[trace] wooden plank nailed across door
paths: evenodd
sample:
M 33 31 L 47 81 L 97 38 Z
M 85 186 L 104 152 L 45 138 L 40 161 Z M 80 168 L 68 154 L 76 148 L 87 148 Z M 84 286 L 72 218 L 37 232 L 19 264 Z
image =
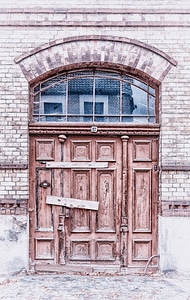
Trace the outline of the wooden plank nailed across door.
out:
M 46 168 L 68 168 L 81 169 L 98 168 L 107 168 L 108 166 L 108 162 L 46 162 Z
M 46 202 L 47 204 L 56 205 L 64 206 L 68 208 L 79 208 L 83 209 L 98 210 L 98 205 L 100 204 L 96 201 L 83 200 L 71 198 L 66 198 L 62 197 L 52 196 L 48 195 L 46 198 Z

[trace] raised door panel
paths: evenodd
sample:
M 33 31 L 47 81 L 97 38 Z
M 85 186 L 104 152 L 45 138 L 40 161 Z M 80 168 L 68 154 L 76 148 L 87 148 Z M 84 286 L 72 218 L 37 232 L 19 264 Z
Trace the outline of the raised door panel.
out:
M 37 138 L 33 136 L 30 141 L 31 148 L 30 149 L 30 159 L 31 163 L 30 168 L 30 236 L 30 257 L 31 261 L 35 261 L 38 263 L 54 263 L 58 261 L 58 254 L 59 250 L 58 235 L 59 217 L 60 207 L 54 207 L 51 205 L 46 204 L 46 199 L 47 195 L 60 195 L 60 179 L 61 177 L 60 170 L 56 170 L 51 168 L 47 169 L 46 166 L 46 162 L 51 161 L 60 160 L 61 155 L 60 144 L 57 138 L 51 137 Z
M 70 147 L 71 155 L 71 161 L 91 161 L 91 141 L 85 141 L 87 140 L 81 141 L 75 140 L 77 141 L 72 140 L 71 143 Z
M 150 140 L 134 140 L 133 143 L 133 161 L 136 162 L 141 162 L 152 161 L 152 141 Z
M 54 260 L 55 258 L 55 250 L 54 239 L 50 238 L 45 238 L 39 237 L 35 238 L 35 259 L 40 260 Z
M 90 240 L 86 240 L 78 239 L 80 240 L 72 239 L 71 238 L 70 249 L 70 260 L 75 261 L 89 261 L 91 258 L 91 242 Z
M 152 239 L 133 239 L 132 243 L 133 249 L 132 254 L 133 252 L 133 256 L 132 258 L 133 262 L 138 261 L 146 261 L 151 257 L 152 253 Z
M 72 170 L 72 186 L 71 197 L 77 199 L 85 200 L 89 200 L 90 198 L 90 176 L 91 178 L 90 170 Z M 90 232 L 90 211 L 85 209 L 80 209 L 74 208 L 76 209 L 71 210 L 70 214 L 71 222 L 71 231 L 74 232 Z
M 96 231 L 99 232 L 115 232 L 115 210 L 114 195 L 115 191 L 114 190 L 114 181 L 115 177 L 114 175 L 114 171 L 110 170 L 106 171 L 97 171 L 97 192 L 99 204 L 99 208 L 97 214 L 97 220 Z
M 54 139 L 36 139 L 36 148 L 35 146 L 36 152 L 36 160 L 39 161 L 39 160 L 43 161 L 50 161 L 55 159 L 55 143 Z
M 106 239 L 108 240 L 96 240 L 95 243 L 95 256 L 96 260 L 105 261 L 114 261 L 116 258 L 116 248 L 115 241 Z
M 127 205 L 128 217 L 128 241 L 127 239 L 128 247 L 128 266 L 137 267 L 145 267 L 147 262 L 151 256 L 157 254 L 157 199 L 158 181 L 157 174 L 154 167 L 158 161 L 157 139 L 148 137 L 140 138 L 129 138 L 128 159 L 128 192 L 127 197 L 128 201 Z
M 40 231 L 40 230 L 44 231 L 45 230 L 53 230 L 53 219 L 52 208 L 51 206 L 46 204 L 46 196 L 51 194 L 52 186 L 52 172 L 51 170 L 41 169 L 37 169 L 36 172 L 37 183 L 36 184 L 36 229 Z
M 96 141 L 96 161 L 115 161 L 116 159 L 116 141 Z
M 67 162 L 72 161 L 78 163 L 87 161 L 87 165 L 80 168 L 73 167 L 69 169 L 65 170 L 64 191 L 65 196 L 68 197 L 83 200 L 97 201 L 99 204 L 98 211 L 94 211 L 86 209 L 69 209 L 69 215 L 65 221 L 66 249 L 66 263 L 80 264 L 80 261 L 89 263 L 89 261 L 101 266 L 103 260 L 106 263 L 111 261 L 116 263 L 116 257 L 119 258 L 119 249 L 120 219 L 117 215 L 118 223 L 116 226 L 116 214 L 120 211 L 116 202 L 121 198 L 117 194 L 117 184 L 120 186 L 116 181 L 117 174 L 120 174 L 117 179 L 121 179 L 120 168 L 120 163 L 117 171 L 115 164 L 116 160 L 122 158 L 117 153 L 117 142 L 108 138 L 101 139 L 96 140 L 96 136 L 90 139 L 83 137 L 80 142 L 77 137 L 72 136 L 71 139 L 69 136 L 65 144 L 65 148 L 64 157 Z M 88 167 L 89 162 L 92 164 Z M 117 263 L 120 262 L 118 258 Z
M 133 169 L 134 186 L 133 187 L 134 192 L 133 195 L 133 232 L 151 232 L 151 189 L 152 185 L 151 180 L 152 174 L 151 169 L 144 169 L 140 168 L 142 169 Z

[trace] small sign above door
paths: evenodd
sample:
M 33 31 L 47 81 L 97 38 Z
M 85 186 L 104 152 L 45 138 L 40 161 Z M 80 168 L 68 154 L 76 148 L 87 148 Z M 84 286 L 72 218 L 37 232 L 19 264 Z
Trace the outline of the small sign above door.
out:
M 98 205 L 100 204 L 96 201 L 83 200 L 79 199 L 69 198 L 60 197 L 48 195 L 46 198 L 46 202 L 47 204 L 56 205 L 64 206 L 68 208 L 76 208 L 85 209 L 94 210 L 98 210 Z

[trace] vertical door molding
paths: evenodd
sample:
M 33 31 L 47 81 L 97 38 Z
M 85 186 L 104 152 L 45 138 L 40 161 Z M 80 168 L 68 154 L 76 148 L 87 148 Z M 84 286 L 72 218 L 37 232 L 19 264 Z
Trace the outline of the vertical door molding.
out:
M 59 236 L 60 243 L 58 244 L 60 245 L 59 252 L 59 263 L 63 265 L 65 264 L 65 249 L 66 245 L 65 228 L 65 221 L 66 209 L 67 208 L 63 207 L 60 209 L 59 218 L 59 224 L 58 228 Z M 61 161 L 65 160 L 64 159 L 64 154 L 63 156 L 64 151 L 63 146 L 64 148 L 64 144 L 67 138 L 65 135 L 59 135 L 58 137 L 59 141 L 61 144 Z M 63 182 L 63 173 L 64 171 L 62 169 L 61 174 L 61 185 Z M 62 188 L 61 195 L 63 192 L 63 186 Z M 61 196 L 63 196 L 62 194 Z
M 122 217 L 121 224 L 121 253 L 123 260 L 123 267 L 127 266 L 127 236 L 128 228 L 127 209 L 127 186 L 128 166 L 128 146 L 129 136 L 121 136 L 122 143 L 123 157 L 123 184 L 122 203 L 122 214 L 121 219 Z

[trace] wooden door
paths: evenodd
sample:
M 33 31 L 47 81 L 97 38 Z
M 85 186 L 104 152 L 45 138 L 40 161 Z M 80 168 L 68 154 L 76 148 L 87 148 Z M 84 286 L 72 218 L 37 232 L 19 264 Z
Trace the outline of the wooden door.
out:
M 35 270 L 48 271 L 112 271 L 119 271 L 121 267 L 143 270 L 150 257 L 157 254 L 157 204 L 158 182 L 158 142 L 156 137 L 109 137 L 94 135 L 85 136 L 75 135 L 66 136 L 62 135 L 32 135 L 30 146 L 30 266 L 35 265 Z M 90 208 L 88 202 L 99 204 L 98 209 Z M 74 205 L 76 200 L 81 201 L 79 206 Z M 156 265 L 157 261 L 152 259 L 152 266 Z M 53 199 L 48 203 L 49 198 Z
M 47 195 L 56 195 L 60 193 L 61 183 L 57 178 L 61 178 L 61 169 L 50 169 L 46 168 L 46 163 L 48 162 L 61 160 L 61 150 L 59 140 L 53 136 L 47 136 L 39 135 L 30 137 L 30 204 L 29 208 L 30 216 L 30 269 L 32 270 L 33 266 L 38 263 L 47 264 L 56 264 L 59 259 L 59 231 L 58 233 L 59 221 L 60 207 L 47 205 L 46 200 Z
M 127 241 L 128 253 L 128 268 L 135 268 L 140 270 L 144 270 L 144 267 L 150 258 L 157 255 L 157 217 L 158 195 L 158 139 L 155 137 L 133 137 L 129 139 L 128 150 L 128 159 L 129 163 L 128 176 L 128 205 L 127 209 L 128 223 L 128 237 Z M 151 260 L 149 268 L 156 269 L 158 262 L 158 257 Z
M 70 209 L 66 212 L 65 227 L 66 254 L 65 257 L 66 262 L 74 264 L 91 263 L 96 268 L 103 265 L 120 265 L 120 245 L 121 185 L 121 142 L 119 138 L 109 139 L 111 138 L 80 137 L 68 137 L 64 144 L 65 161 L 70 162 L 74 162 L 79 168 L 75 168 L 65 169 L 64 189 L 64 195 L 69 198 L 80 199 L 84 201 L 88 199 L 99 202 L 99 206 L 98 211 L 83 209 Z M 81 162 L 87 165 L 84 169 L 79 167 Z M 107 167 L 104 167 L 104 163 L 107 163 Z M 91 168 L 88 167 L 90 162 Z
M 83 137 L 78 136 L 58 137 L 50 137 L 31 138 L 31 160 L 33 162 L 31 168 L 31 198 L 30 205 L 31 223 L 30 227 L 31 235 L 31 259 L 38 267 L 44 265 L 49 266 L 59 264 L 63 268 L 69 265 L 71 269 L 75 265 L 81 271 L 83 266 L 90 265 L 94 271 L 101 269 L 102 266 L 114 269 L 120 268 L 120 260 L 121 254 L 120 241 L 122 186 L 122 150 L 120 138 L 106 138 L 89 136 Z M 85 205 L 85 201 L 91 201 L 99 203 L 98 211 L 91 209 L 82 208 L 54 205 L 47 204 L 47 199 L 50 194 L 53 199 L 77 199 Z

